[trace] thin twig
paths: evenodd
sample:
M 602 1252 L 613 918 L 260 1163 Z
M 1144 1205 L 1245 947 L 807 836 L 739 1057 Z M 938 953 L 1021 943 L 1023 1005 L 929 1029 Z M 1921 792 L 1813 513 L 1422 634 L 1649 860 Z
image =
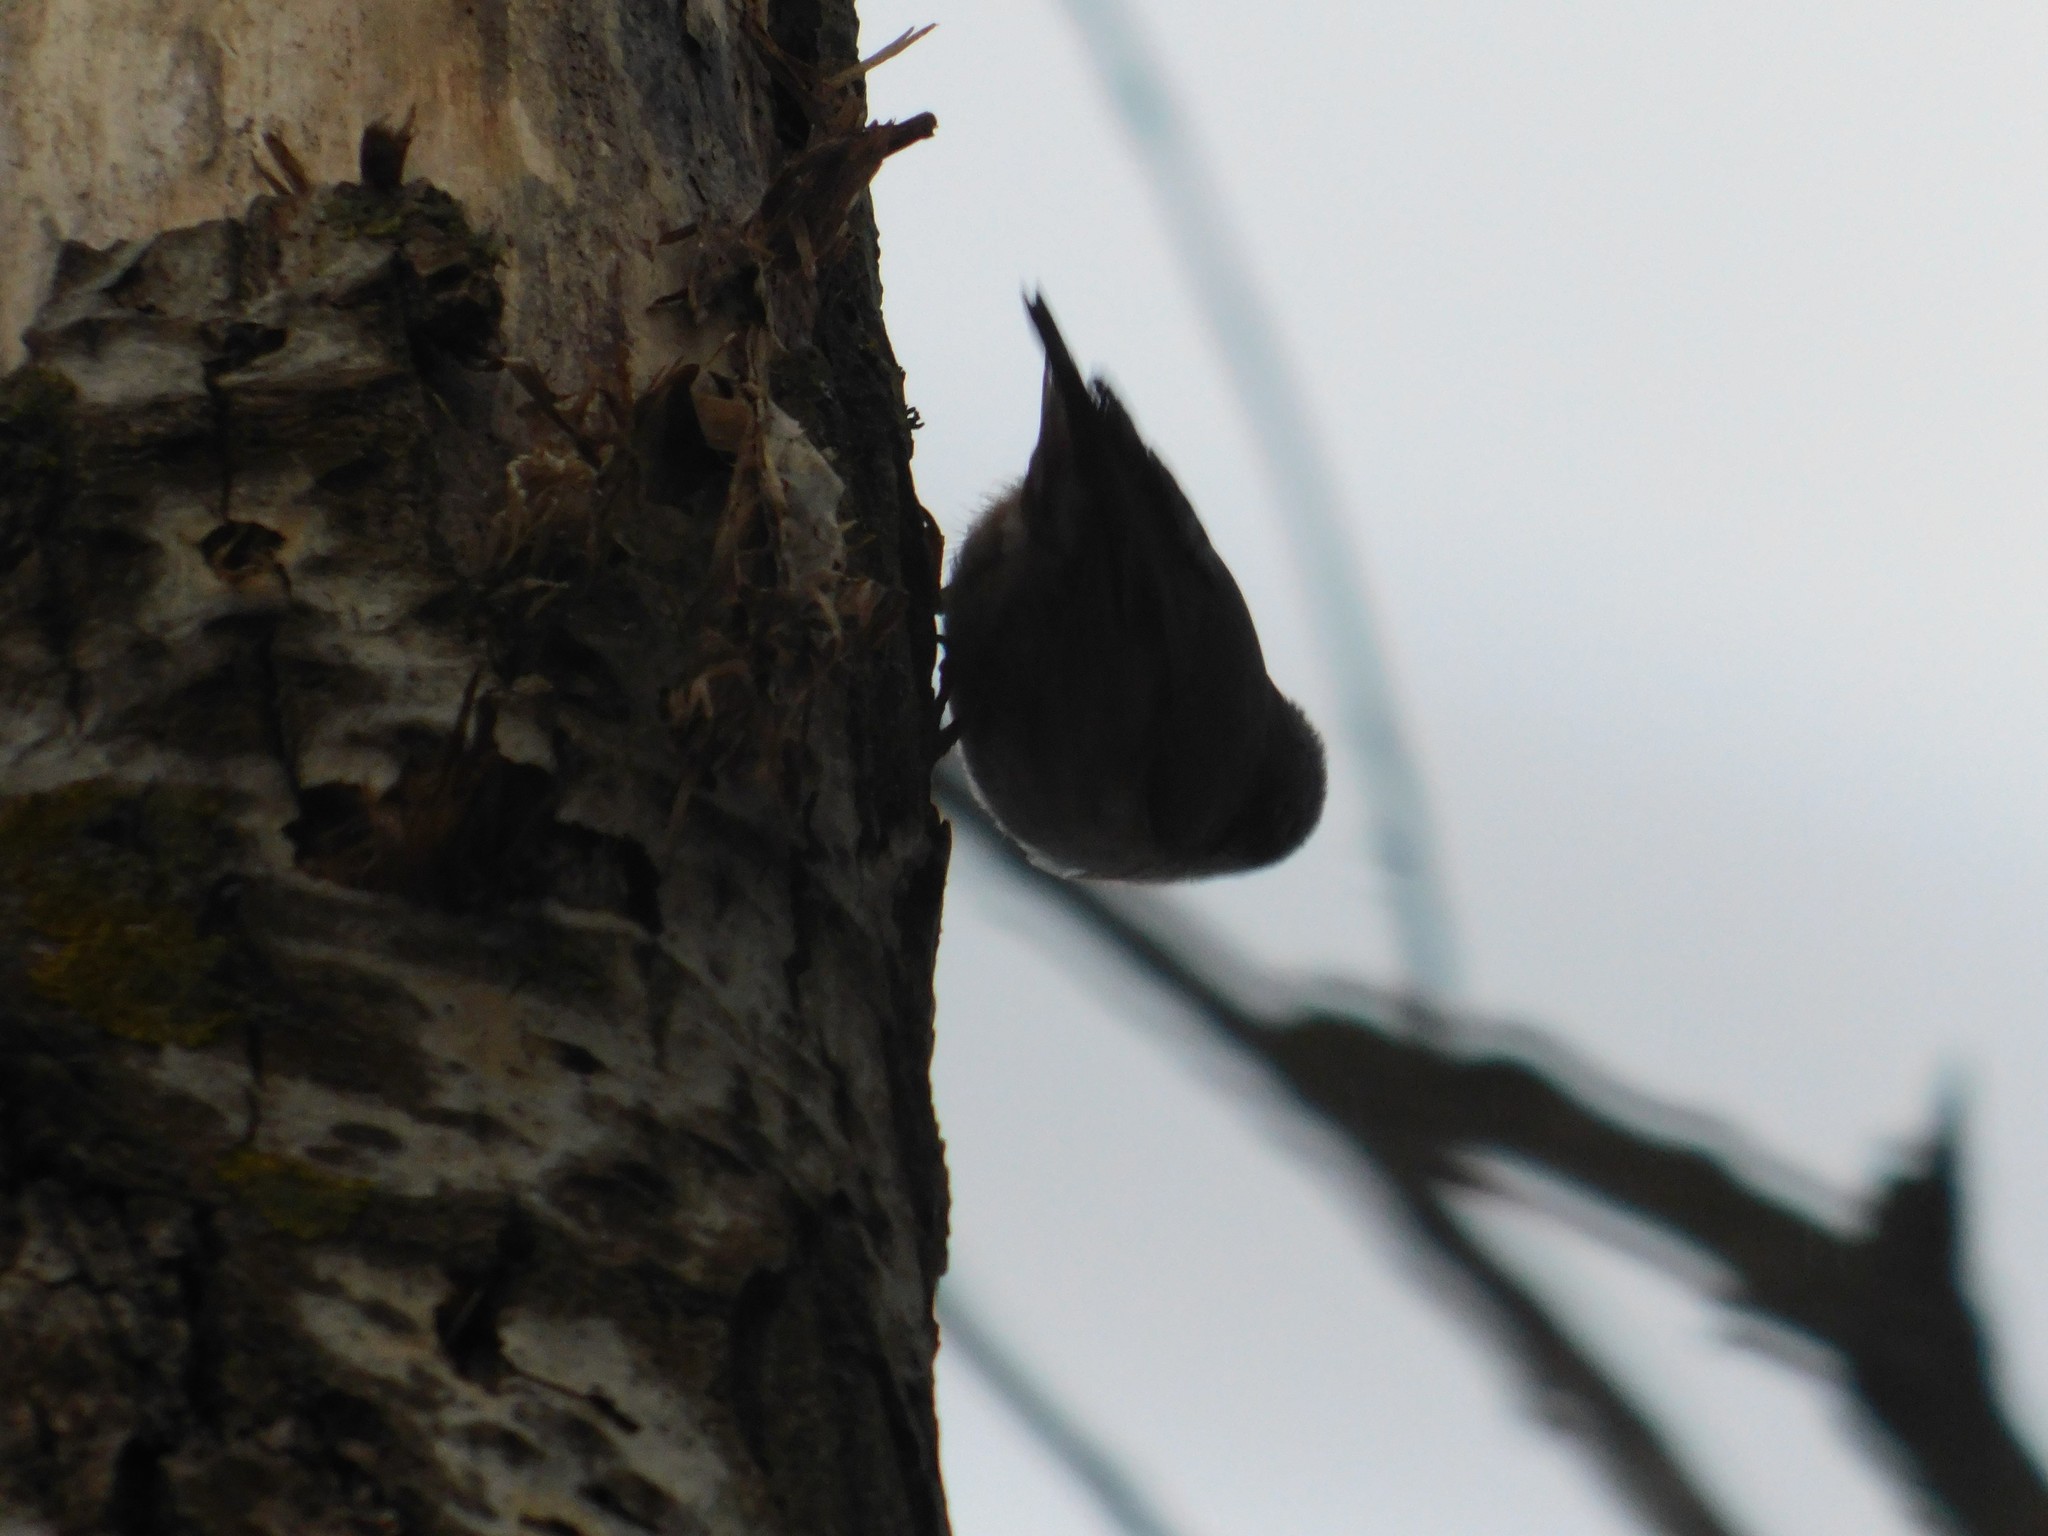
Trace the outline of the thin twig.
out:
M 828 77 L 825 83 L 828 89 L 842 89 L 887 62 L 899 56 L 936 29 L 936 22 L 908 29 L 890 43 L 855 64 Z

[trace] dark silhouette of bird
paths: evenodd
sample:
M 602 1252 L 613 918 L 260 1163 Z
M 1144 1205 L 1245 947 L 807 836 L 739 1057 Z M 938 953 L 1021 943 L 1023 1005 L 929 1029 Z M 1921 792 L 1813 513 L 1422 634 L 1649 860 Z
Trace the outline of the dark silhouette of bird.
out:
M 1318 823 L 1325 795 L 1324 749 L 1308 719 L 1269 679 L 1249 608 L 1187 499 L 1106 384 L 1084 382 L 1042 297 L 1026 303 L 1046 353 L 1039 439 L 1022 482 L 995 500 L 968 533 L 943 598 L 946 649 L 942 686 L 975 791 L 1004 828 L 1046 866 L 1076 876 L 1145 881 L 1179 880 L 1246 870 L 1278 861 L 1299 846 Z

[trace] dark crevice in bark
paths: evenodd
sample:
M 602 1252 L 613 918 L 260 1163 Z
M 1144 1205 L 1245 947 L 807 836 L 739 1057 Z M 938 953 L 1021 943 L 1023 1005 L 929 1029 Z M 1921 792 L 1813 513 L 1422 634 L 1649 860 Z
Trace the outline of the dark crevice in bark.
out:
M 170 1517 L 165 1503 L 170 1491 L 164 1480 L 164 1448 L 146 1436 L 131 1436 L 115 1462 L 115 1484 L 106 1506 L 106 1525 L 118 1536 L 170 1536 Z
M 231 1399 L 221 1376 L 229 1348 L 215 1296 L 218 1275 L 227 1253 L 213 1209 L 196 1205 L 190 1212 L 192 1243 L 174 1267 L 187 1335 L 181 1394 L 199 1427 L 218 1437 L 226 1422 Z
M 932 985 L 951 842 L 950 831 L 929 811 L 933 825 L 930 852 L 904 884 L 894 917 L 904 960 L 894 979 L 896 1029 L 886 1033 L 881 1046 L 890 1090 L 891 1125 L 906 1187 L 918 1224 L 919 1258 L 929 1300 L 934 1298 L 946 1266 L 949 1231 L 949 1186 L 943 1141 L 929 1087 L 935 1036 Z
M 592 1506 L 638 1530 L 657 1533 L 673 1503 L 652 1484 L 630 1473 L 620 1472 L 603 1481 L 586 1483 L 578 1491 L 580 1497 Z
M 707 442 L 689 389 L 680 381 L 670 381 L 642 395 L 635 405 L 632 440 L 640 495 L 650 505 L 687 511 L 710 497 L 723 501 L 732 471 L 731 461 Z
M 489 1263 L 480 1269 L 453 1269 L 448 1274 L 454 1291 L 435 1311 L 435 1329 L 444 1353 L 462 1377 L 489 1386 L 497 1384 L 507 1368 L 498 1329 L 500 1316 L 537 1249 L 536 1234 L 530 1217 L 516 1203 L 506 1215 Z
M 547 1042 L 558 1064 L 578 1076 L 587 1077 L 602 1073 L 605 1069 L 601 1060 L 585 1047 L 569 1042 L 550 1038 Z
M 801 64 L 816 64 L 820 55 L 821 8 L 818 0 L 775 0 L 766 7 L 769 35 L 778 47 Z M 811 137 L 812 110 L 792 84 L 771 75 L 770 93 L 776 137 L 786 152 L 802 151 Z
M 504 760 L 489 741 L 486 724 L 471 733 L 466 720 L 455 725 L 445 746 L 421 753 L 391 788 L 378 795 L 352 782 L 327 782 L 307 786 L 300 796 L 300 816 L 285 829 L 297 849 L 300 867 L 357 889 L 386 892 L 454 912 L 481 911 L 539 897 L 547 890 L 540 868 L 554 808 L 552 778 L 540 768 Z
M 274 530 L 257 523 L 224 519 L 220 526 L 200 541 L 200 551 L 209 564 L 226 579 L 233 580 L 273 563 L 272 558 L 284 543 L 283 537 Z
M 250 650 L 255 669 L 254 692 L 260 707 L 260 718 L 266 746 L 276 758 L 294 810 L 301 811 L 303 788 L 287 735 L 282 702 L 282 686 L 276 656 L 277 624 L 271 621 L 261 627 Z
M 39 1403 L 31 1405 L 33 1459 L 26 1482 L 32 1497 L 45 1508 L 57 1492 L 57 1465 L 58 1439 L 56 1430 L 43 1406 Z
M 616 1404 L 603 1392 L 593 1390 L 579 1394 L 583 1401 L 587 1402 L 606 1420 L 629 1435 L 639 1433 L 644 1426 L 638 1421 L 618 1408 Z
M 288 334 L 279 327 L 248 322 L 230 322 L 217 336 L 214 355 L 205 362 L 205 382 L 213 413 L 213 449 L 219 460 L 219 525 L 201 541 L 201 555 L 228 584 L 267 577 L 276 580 L 290 599 L 290 577 L 277 556 L 286 541 L 274 528 L 235 519 L 236 453 L 230 394 L 219 385 L 220 376 L 282 349 Z M 295 806 L 302 790 L 285 728 L 274 650 L 279 619 L 272 613 L 220 621 L 212 628 L 234 634 L 236 686 L 253 703 L 264 745 L 273 756 Z M 246 297 L 250 284 L 248 239 L 239 224 L 226 224 L 235 256 L 237 297 Z M 260 1048 L 253 1023 L 248 1033 L 253 1078 L 260 1081 Z M 252 1101 L 252 1134 L 259 1110 Z
M 731 1306 L 727 1321 L 728 1363 L 722 1379 L 724 1392 L 747 1448 L 757 1466 L 772 1473 L 769 1426 L 771 1409 L 767 1388 L 771 1335 L 789 1285 L 784 1271 L 764 1269 L 748 1278 Z
M 148 1435 L 132 1435 L 117 1457 L 107 1512 L 107 1524 L 114 1536 L 172 1536 L 171 1514 L 167 1506 L 169 1491 L 162 1465 L 166 1447 Z
M 812 961 L 812 939 L 814 924 L 811 907 L 814 900 L 801 850 L 786 864 L 783 895 L 790 927 L 790 945 L 782 960 L 781 977 L 792 1028 L 801 1028 L 805 1020 L 803 1001 L 803 978 Z M 798 824 L 804 828 L 804 841 L 810 844 L 809 819 L 807 814 Z

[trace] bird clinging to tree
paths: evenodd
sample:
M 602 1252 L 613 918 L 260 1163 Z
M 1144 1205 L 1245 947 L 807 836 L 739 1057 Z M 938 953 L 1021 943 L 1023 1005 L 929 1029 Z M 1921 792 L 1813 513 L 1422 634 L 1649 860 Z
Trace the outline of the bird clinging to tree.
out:
M 1304 715 L 1270 680 L 1247 604 L 1183 493 L 1106 384 L 1084 382 L 1042 297 L 1026 303 L 1046 353 L 1040 436 L 1022 483 L 996 500 L 969 533 L 945 593 L 945 684 L 956 732 L 977 792 L 1004 827 L 1047 865 L 1073 875 L 1157 882 L 1241 871 L 1275 862 L 1301 845 L 1320 818 L 1325 792 L 1324 749 Z

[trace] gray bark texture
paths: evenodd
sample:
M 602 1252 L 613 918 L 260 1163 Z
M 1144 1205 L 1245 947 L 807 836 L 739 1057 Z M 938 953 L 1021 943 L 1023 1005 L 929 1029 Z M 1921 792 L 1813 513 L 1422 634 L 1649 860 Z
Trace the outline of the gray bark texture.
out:
M 934 953 L 949 842 L 929 802 L 937 546 L 912 488 L 902 382 L 884 333 L 867 179 L 931 122 L 867 126 L 850 0 L 92 0 L 18 0 L 0 22 L 0 674 L 0 1533 L 126 1536 L 944 1532 L 931 1378 L 947 1191 L 928 1084 Z

